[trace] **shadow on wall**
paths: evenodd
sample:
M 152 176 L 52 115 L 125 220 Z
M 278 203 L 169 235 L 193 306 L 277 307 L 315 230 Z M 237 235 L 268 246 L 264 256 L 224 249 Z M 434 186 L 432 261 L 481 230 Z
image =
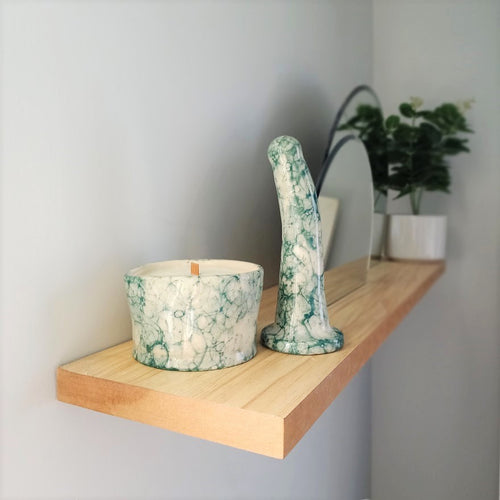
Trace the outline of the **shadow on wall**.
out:
M 238 114 L 233 124 L 220 134 L 220 140 L 216 146 L 216 156 L 212 163 L 212 169 L 205 170 L 203 179 L 198 182 L 197 191 L 193 196 L 198 196 L 200 200 L 188 214 L 185 254 L 190 256 L 226 258 L 256 262 L 265 268 L 265 288 L 278 282 L 281 241 L 281 225 L 278 204 L 271 167 L 267 158 L 267 149 L 273 138 L 282 135 L 292 135 L 302 143 L 306 159 L 314 179 L 318 173 L 332 115 L 329 111 L 329 101 L 322 88 L 308 80 L 288 77 L 281 88 L 276 89 L 276 95 L 271 97 L 266 116 L 262 117 L 262 133 L 255 140 L 247 131 L 247 124 L 244 114 Z
M 128 309 L 122 275 L 123 263 L 109 255 L 101 264 L 85 275 L 69 290 L 65 290 L 54 296 L 50 310 L 52 329 L 55 335 L 53 341 L 59 353 L 58 358 L 61 364 L 125 341 L 131 337 L 131 329 Z M 75 322 L 75 318 L 80 318 L 80 322 Z

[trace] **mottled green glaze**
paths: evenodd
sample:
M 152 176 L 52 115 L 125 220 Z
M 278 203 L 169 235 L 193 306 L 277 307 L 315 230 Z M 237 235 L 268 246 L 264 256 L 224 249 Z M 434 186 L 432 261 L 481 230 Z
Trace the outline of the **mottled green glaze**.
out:
M 299 142 L 292 137 L 284 136 L 273 140 L 269 147 L 268 156 L 272 167 L 279 203 L 282 225 L 282 240 L 281 261 L 277 308 L 275 322 L 262 330 L 262 343 L 267 347 L 280 352 L 303 355 L 328 353 L 340 349 L 343 345 L 343 334 L 336 327 L 330 327 L 324 290 L 320 217 L 317 205 L 316 191 Z
M 132 321 L 134 358 L 145 365 L 168 370 L 193 371 L 212 370 L 240 364 L 255 356 L 257 319 L 263 284 L 263 268 L 253 264 L 250 271 L 236 274 L 206 275 L 194 276 L 189 273 L 189 261 L 184 261 L 186 273 L 180 276 L 156 274 L 152 270 L 169 263 L 158 263 L 133 270 L 124 276 Z M 199 260 L 200 268 L 203 268 L 204 260 Z

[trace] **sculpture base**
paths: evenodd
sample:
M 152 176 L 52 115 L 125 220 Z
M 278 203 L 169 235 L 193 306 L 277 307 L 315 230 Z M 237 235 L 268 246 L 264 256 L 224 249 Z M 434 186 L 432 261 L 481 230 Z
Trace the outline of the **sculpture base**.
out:
M 328 327 L 328 331 L 324 332 L 317 338 L 312 337 L 308 340 L 304 341 L 287 340 L 290 336 L 286 329 L 281 327 L 275 323 L 267 326 L 262 330 L 261 341 L 264 346 L 276 351 L 288 354 L 303 355 L 313 355 L 330 353 L 341 349 L 344 343 L 344 337 L 342 332 L 334 327 Z

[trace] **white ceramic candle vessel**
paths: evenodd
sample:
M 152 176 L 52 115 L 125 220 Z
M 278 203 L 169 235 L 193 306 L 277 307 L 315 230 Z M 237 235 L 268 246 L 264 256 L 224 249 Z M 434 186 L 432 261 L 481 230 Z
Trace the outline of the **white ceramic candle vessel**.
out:
M 191 273 L 191 261 L 181 260 L 149 264 L 132 270 L 124 276 L 132 321 L 134 358 L 145 365 L 168 370 L 197 371 L 218 369 L 239 364 L 249 360 L 256 355 L 256 335 L 257 319 L 263 284 L 263 269 L 259 265 L 245 262 L 225 260 L 198 260 L 199 275 Z

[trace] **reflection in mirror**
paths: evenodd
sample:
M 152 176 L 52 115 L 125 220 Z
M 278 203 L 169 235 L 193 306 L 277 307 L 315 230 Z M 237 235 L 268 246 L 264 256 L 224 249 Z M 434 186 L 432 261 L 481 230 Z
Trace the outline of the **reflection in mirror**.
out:
M 365 283 L 370 259 L 371 230 L 373 210 L 373 197 L 372 176 L 368 156 L 362 141 L 353 135 L 340 132 L 341 137 L 332 149 L 327 159 L 328 168 L 317 186 L 319 211 L 321 216 L 325 270 L 338 268 L 339 272 L 325 274 L 327 304 L 330 304 Z M 334 278 L 335 284 L 331 283 Z
M 385 228 L 388 176 L 387 141 L 384 129 L 384 121 L 383 114 L 379 99 L 375 93 L 369 86 L 362 85 L 353 89 L 341 106 L 336 116 L 332 127 L 330 131 L 321 172 L 316 185 L 319 194 L 318 186 L 329 167 L 327 160 L 329 155 L 339 140 L 339 134 L 347 132 L 357 136 L 362 140 L 367 151 L 372 173 L 374 193 L 373 228 L 372 256 L 376 259 L 382 257 L 384 253 L 383 247 Z

